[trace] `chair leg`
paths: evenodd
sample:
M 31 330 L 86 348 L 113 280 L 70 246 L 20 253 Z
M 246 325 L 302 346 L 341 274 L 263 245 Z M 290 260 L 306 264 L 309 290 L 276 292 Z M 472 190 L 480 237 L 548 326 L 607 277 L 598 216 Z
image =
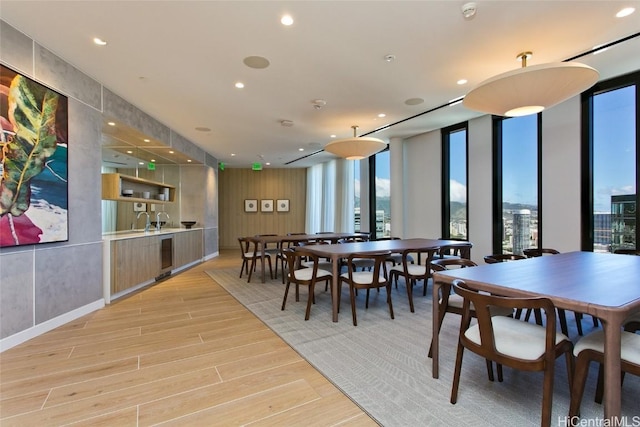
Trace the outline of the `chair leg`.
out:
M 576 359 L 575 368 L 575 372 L 573 378 L 573 383 L 571 393 L 571 397 L 569 413 L 569 417 L 579 416 L 581 402 L 583 397 L 585 384 L 587 377 L 589 365 L 589 359 L 580 353 Z
M 553 390 L 554 372 L 553 365 L 549 365 L 544 373 L 543 392 L 542 412 L 541 421 L 541 426 L 551 426 L 552 401 L 553 395 Z
M 486 360 L 486 365 L 488 377 L 489 381 L 493 382 L 494 380 L 493 367 L 493 363 L 491 360 L 487 359 Z
M 406 285 L 407 293 L 410 309 L 410 310 L 413 314 L 415 312 L 414 307 L 412 292 L 413 284 L 411 280 L 410 280 L 408 276 L 405 276 Z
M 311 305 L 313 301 L 314 303 L 314 287 L 315 283 L 313 281 L 309 286 L 309 292 L 306 310 L 305 317 L 305 321 L 309 320 L 310 315 Z
M 248 272 L 248 276 L 247 283 L 249 283 L 250 282 L 253 271 L 255 270 L 256 259 L 255 256 L 252 260 L 251 265 Z
M 557 311 L 561 329 L 562 334 L 568 335 L 568 329 L 565 310 L 563 309 L 558 308 Z
M 498 382 L 503 382 L 503 368 L 502 364 L 496 364 Z
M 450 403 L 455 404 L 457 401 L 457 397 L 459 385 L 464 348 L 462 344 L 458 343 L 455 368 L 454 371 L 454 375 L 451 394 Z
M 576 325 L 579 336 L 583 336 L 583 331 L 581 322 L 582 318 L 582 313 L 575 312 L 575 317 Z
M 243 270 L 245 270 L 246 269 L 248 265 L 247 260 L 243 258 L 242 265 L 240 271 L 239 279 L 240 278 L 242 278 Z M 248 275 L 248 270 L 247 273 Z
M 351 304 L 352 314 L 353 326 L 357 326 L 356 310 L 355 299 L 355 295 L 354 288 L 351 284 L 349 285 L 350 289 L 350 296 Z
M 394 319 L 394 314 L 393 310 L 392 301 L 391 291 L 392 289 L 391 282 L 387 282 L 386 288 L 387 292 L 387 298 L 389 309 L 391 319 Z
M 290 284 L 290 283 L 291 282 L 287 281 L 285 289 L 281 310 L 284 311 L 289 290 Z

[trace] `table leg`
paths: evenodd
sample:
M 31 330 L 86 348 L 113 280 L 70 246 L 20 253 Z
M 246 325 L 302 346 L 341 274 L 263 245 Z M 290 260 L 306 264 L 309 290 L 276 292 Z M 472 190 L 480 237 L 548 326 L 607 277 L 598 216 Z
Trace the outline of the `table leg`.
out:
M 261 246 L 261 277 L 262 283 L 265 283 L 266 278 L 265 277 L 265 243 L 262 243 Z
M 621 412 L 621 326 L 623 319 L 612 318 L 602 319 L 605 338 L 604 351 L 604 412 L 605 418 L 612 421 L 610 425 L 621 425 L 615 422 L 614 417 L 619 421 Z
M 340 282 L 340 258 L 332 258 L 332 281 L 331 285 L 332 299 L 332 318 L 333 322 L 338 322 L 338 298 Z
M 431 344 L 432 354 L 432 377 L 436 379 L 439 377 L 439 324 L 438 320 L 440 316 L 439 291 L 441 284 L 433 277 L 432 294 L 432 340 Z

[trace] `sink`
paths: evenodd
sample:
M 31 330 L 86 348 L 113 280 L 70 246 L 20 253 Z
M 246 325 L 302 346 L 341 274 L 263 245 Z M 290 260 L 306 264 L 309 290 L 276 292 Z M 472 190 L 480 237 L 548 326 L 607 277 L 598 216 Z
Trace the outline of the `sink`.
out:
M 196 221 L 181 221 L 181 224 L 185 226 L 185 228 L 189 229 L 194 225 L 196 224 Z

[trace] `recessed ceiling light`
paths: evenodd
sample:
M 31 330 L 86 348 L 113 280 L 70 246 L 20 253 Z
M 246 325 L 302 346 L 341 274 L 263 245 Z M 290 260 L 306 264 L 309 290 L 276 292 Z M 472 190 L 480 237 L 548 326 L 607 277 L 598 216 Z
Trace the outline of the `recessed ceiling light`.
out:
M 130 150 L 125 151 L 129 154 L 133 154 L 133 152 L 134 151 Z
M 635 12 L 635 8 L 631 7 L 621 9 L 617 14 L 616 12 L 616 17 L 619 18 L 625 17 L 630 15 Z
M 236 155 L 235 153 L 231 153 L 232 158 L 233 156 L 237 156 Z
M 147 138 L 146 137 L 143 141 L 148 143 L 149 142 L 151 141 Z
M 107 45 L 107 42 L 97 37 L 93 39 L 94 44 L 101 46 L 103 46 Z
M 288 26 L 292 25 L 294 21 L 292 17 L 289 15 L 285 15 L 281 17 L 281 23 L 286 26 Z
M 137 164 L 141 165 L 144 165 L 144 162 L 140 162 Z
M 211 130 L 210 128 L 206 127 L 196 127 L 195 130 L 202 132 L 210 132 Z
M 174 154 L 174 151 L 172 150 L 169 151 L 170 154 Z
M 108 122 L 108 125 L 111 126 L 115 126 L 115 122 Z
M 241 82 L 236 82 L 235 85 L 235 87 L 240 89 L 244 88 L 244 84 Z
M 302 152 L 303 150 L 304 152 L 304 148 L 299 148 L 298 151 Z
M 338 136 L 334 134 L 333 134 L 329 136 L 331 137 L 329 138 L 335 138 Z
M 269 166 L 272 164 L 270 162 L 266 162 L 265 165 Z
M 187 159 L 187 162 L 190 163 L 193 161 L 191 159 Z
M 457 81 L 458 86 L 459 85 L 463 85 L 467 83 L 468 82 L 467 79 L 461 79 Z
M 151 159 L 151 162 L 155 163 L 157 161 L 155 159 Z
M 385 113 L 381 113 L 377 115 L 378 118 L 382 118 L 386 117 L 386 114 Z

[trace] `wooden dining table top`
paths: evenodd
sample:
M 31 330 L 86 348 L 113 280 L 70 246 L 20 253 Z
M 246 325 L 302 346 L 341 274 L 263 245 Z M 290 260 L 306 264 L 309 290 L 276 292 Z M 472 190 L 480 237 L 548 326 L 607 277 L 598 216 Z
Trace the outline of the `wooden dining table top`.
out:
M 545 297 L 550 299 L 557 308 L 590 314 L 601 319 L 605 335 L 604 358 L 604 416 L 611 420 L 621 415 L 621 378 L 620 374 L 621 358 L 621 327 L 627 317 L 640 312 L 640 256 L 587 252 L 569 252 L 560 254 L 433 273 L 433 319 L 439 315 L 439 288 L 444 284 L 450 284 L 457 279 L 463 280 L 473 288 L 499 295 L 517 297 Z M 437 321 L 433 320 L 432 367 L 434 379 L 438 377 L 438 334 Z

